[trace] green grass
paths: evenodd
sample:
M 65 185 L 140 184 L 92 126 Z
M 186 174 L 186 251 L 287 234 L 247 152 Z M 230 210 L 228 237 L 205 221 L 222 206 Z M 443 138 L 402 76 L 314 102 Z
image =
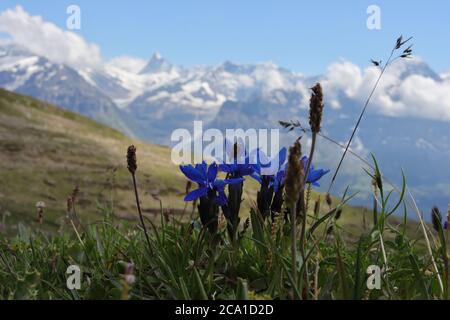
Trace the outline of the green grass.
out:
M 162 210 L 158 216 L 159 223 L 146 219 L 151 241 L 148 246 L 141 228 L 134 223 L 115 218 L 113 206 L 101 210 L 102 218 L 93 223 L 66 220 L 58 233 L 48 233 L 39 226 L 30 228 L 19 223 L 17 237 L 0 236 L 0 299 L 231 299 L 445 299 L 448 295 L 448 280 L 445 276 L 446 249 L 442 244 L 447 242 L 447 236 L 442 229 L 438 235 L 430 232 L 432 256 L 425 251 L 422 239 L 410 238 L 411 227 L 397 219 L 389 219 L 390 210 L 396 205 L 381 192 L 381 206 L 377 209 L 376 222 L 364 223 L 355 233 L 348 227 L 353 215 L 362 210 L 345 205 L 348 198 L 334 199 L 330 208 L 322 199 L 320 209 L 316 215 L 309 211 L 306 235 L 306 261 L 298 260 L 295 271 L 297 281 L 292 277 L 290 223 L 282 217 L 264 222 L 255 210 L 250 210 L 250 224 L 240 226 L 237 241 L 231 241 L 226 228 L 226 220 L 222 218 L 218 234 L 211 234 L 196 218 L 190 223 L 181 221 L 175 216 L 166 216 Z M 380 290 L 369 290 L 366 284 L 367 277 L 366 270 L 372 264 L 384 269 Z M 72 265 L 78 265 L 83 273 L 81 290 L 68 290 L 66 269 Z M 335 214 L 338 208 L 344 208 L 343 215 L 337 220 Z M 129 264 L 134 266 L 132 274 L 126 271 Z M 437 275 L 444 281 L 442 291 Z M 434 257 L 438 272 L 434 268 L 432 257 Z M 135 281 L 126 281 L 132 275 Z M 300 277 L 304 270 L 306 278 Z M 312 207 L 313 198 L 308 207 Z
M 415 242 L 409 239 L 402 228 L 392 228 L 386 223 L 383 233 L 390 229 L 395 235 L 394 239 L 384 241 L 389 264 L 382 279 L 382 290 L 368 290 L 366 286 L 366 270 L 369 265 L 384 265 L 377 226 L 367 230 L 355 244 L 350 244 L 343 240 L 341 227 L 336 228 L 326 238 L 318 228 L 313 234 L 306 248 L 311 254 L 308 264 L 308 276 L 311 285 L 307 295 L 301 292 L 299 283 L 293 283 L 290 274 L 289 227 L 280 220 L 277 224 L 266 223 L 261 230 L 255 224 L 241 233 L 237 243 L 230 243 L 224 228 L 219 234 L 212 236 L 197 223 L 193 224 L 180 223 L 174 219 L 164 223 L 165 218 L 161 215 L 163 223 L 159 226 L 150 227 L 150 249 L 146 244 L 142 230 L 126 223 L 109 218 L 90 225 L 85 224 L 76 230 L 68 224 L 60 235 L 48 236 L 38 230 L 19 227 L 19 234 L 15 239 L 0 238 L 0 298 L 5 299 L 236 299 L 240 298 L 259 299 L 291 299 L 297 297 L 312 299 L 434 299 L 442 297 L 430 259 L 423 251 L 415 248 Z M 78 265 L 83 273 L 81 290 L 69 290 L 66 286 L 66 271 L 69 265 Z M 136 281 L 129 285 L 124 279 L 125 267 L 127 263 L 133 263 Z M 442 262 L 438 259 L 438 265 L 442 267 Z

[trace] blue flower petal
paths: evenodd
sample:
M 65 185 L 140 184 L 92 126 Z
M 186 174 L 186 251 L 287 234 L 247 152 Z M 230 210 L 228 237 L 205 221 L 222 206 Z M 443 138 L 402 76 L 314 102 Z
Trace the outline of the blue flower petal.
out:
M 261 184 L 262 182 L 261 176 L 256 172 L 255 172 L 249 176 L 251 177 L 257 181 L 257 182 Z
M 280 167 L 286 162 L 287 154 L 287 150 L 284 146 L 280 151 L 278 156 L 279 162 L 279 167 Z
M 231 165 L 227 164 L 220 164 L 218 168 L 219 168 L 220 171 L 227 173 L 232 173 L 233 170 L 232 169 Z
M 325 175 L 330 171 L 328 170 L 318 169 L 320 170 L 311 170 L 308 176 L 308 183 L 312 183 L 316 182 L 322 178 Z
M 195 168 L 191 165 L 187 165 L 185 166 L 180 166 L 180 169 L 187 178 L 191 180 L 200 184 L 205 184 L 206 177 L 203 176 L 201 172 L 200 172 Z
M 234 184 L 238 184 L 244 181 L 244 178 L 235 178 L 233 179 L 228 179 L 224 180 L 225 184 L 234 185 Z
M 191 192 L 185 196 L 184 201 L 189 202 L 189 201 L 193 201 L 207 195 L 208 191 L 208 189 L 207 187 L 203 187 L 195 190 Z
M 226 186 L 226 182 L 224 180 L 216 179 L 213 184 L 213 187 L 218 191 L 224 190 L 225 186 Z
M 205 182 L 207 179 L 207 166 L 206 162 L 203 161 L 201 164 L 197 164 L 195 165 L 195 169 L 199 171 L 199 173 L 203 175 Z
M 240 171 L 240 175 L 242 176 L 246 176 L 251 175 L 254 171 L 253 167 L 249 165 L 245 165 L 247 166 L 242 167 Z
M 217 197 L 215 199 L 215 203 L 220 206 L 224 206 L 226 205 L 228 201 L 226 196 L 224 192 L 222 191 L 223 192 L 219 192 Z
M 207 176 L 208 182 L 213 182 L 217 177 L 218 172 L 218 168 L 216 163 L 214 163 L 209 166 Z

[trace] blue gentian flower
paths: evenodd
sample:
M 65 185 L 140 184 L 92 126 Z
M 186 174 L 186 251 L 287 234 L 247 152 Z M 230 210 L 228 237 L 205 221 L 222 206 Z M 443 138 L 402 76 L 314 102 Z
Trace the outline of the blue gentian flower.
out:
M 286 170 L 287 163 L 285 163 L 286 159 L 286 148 L 282 148 L 278 156 L 279 158 L 279 168 L 276 174 L 271 177 L 271 184 L 274 188 L 274 192 L 276 193 L 280 186 L 284 185 L 284 181 Z M 330 170 L 318 169 L 316 170 L 312 164 L 310 169 L 306 183 L 311 183 L 313 186 L 320 187 L 320 185 L 318 182 L 322 177 L 330 172 Z M 255 171 L 251 176 L 261 183 L 261 167 L 264 167 L 260 164 L 256 164 L 258 165 L 254 165 Z M 304 170 L 306 171 L 308 163 L 308 157 L 304 156 L 301 160 L 304 166 Z M 259 151 L 263 157 L 268 158 L 260 151 Z M 270 167 L 270 163 L 266 165 L 266 167 Z
M 229 160 L 225 163 L 219 165 L 219 170 L 228 174 L 229 177 L 237 178 L 241 178 L 253 174 L 254 170 L 253 166 L 250 164 L 250 160 L 245 150 L 245 145 L 242 139 L 238 139 L 236 143 L 232 143 L 227 139 L 225 139 L 226 152 Z
M 253 166 L 255 171 L 251 176 L 261 184 L 261 188 L 257 196 L 257 201 L 258 209 L 261 213 L 264 219 L 269 215 L 272 210 L 279 212 L 281 211 L 283 186 L 283 182 L 285 173 L 286 160 L 287 152 L 286 148 L 282 148 L 277 156 L 272 159 L 268 158 L 265 153 L 258 149 L 252 152 Z M 273 201 L 275 197 L 277 201 Z
M 284 185 L 284 181 L 286 172 L 286 165 L 283 165 L 283 166 L 277 173 L 273 178 L 272 184 L 274 189 L 274 192 L 277 193 L 281 186 L 282 187 Z
M 251 176 L 260 183 L 262 183 L 262 176 L 270 176 L 273 178 L 270 180 L 278 180 L 278 182 L 282 182 L 281 178 L 284 176 L 286 166 L 287 150 L 286 148 L 282 148 L 277 156 L 270 160 L 265 153 L 258 149 L 251 154 L 255 164 L 253 164 L 254 172 Z M 264 175 L 264 169 L 273 171 L 271 175 Z M 277 168 L 271 168 L 275 160 L 278 160 L 278 164 Z M 281 183 L 274 183 L 279 186 Z
M 318 182 L 322 177 L 330 172 L 330 170 L 319 169 L 315 170 L 313 165 L 311 163 L 310 169 L 306 183 L 311 183 L 313 186 L 320 187 L 320 185 Z M 307 156 L 303 156 L 301 160 L 304 166 L 304 170 L 306 171 L 308 164 L 309 161 Z
M 244 180 L 241 178 L 229 179 L 223 180 L 217 179 L 218 167 L 216 163 L 214 163 L 208 166 L 204 161 L 202 164 L 198 164 L 194 166 L 190 165 L 180 166 L 180 169 L 188 179 L 198 184 L 198 188 L 185 196 L 184 201 L 192 201 L 206 196 L 213 199 L 216 204 L 220 206 L 226 205 L 227 199 L 224 189 L 226 185 L 240 183 Z
M 241 178 L 245 176 L 249 176 L 253 174 L 255 170 L 253 166 L 253 165 L 250 164 L 250 160 L 248 156 L 246 156 L 246 157 L 240 160 L 235 160 L 231 163 L 220 164 L 219 166 L 219 170 L 226 173 L 231 177 L 236 178 Z
M 245 176 L 249 176 L 253 174 L 254 170 L 253 166 L 247 163 L 243 164 L 235 163 L 231 164 L 223 164 L 219 165 L 219 169 L 223 172 L 230 174 L 230 176 L 235 177 L 239 177 L 241 178 Z

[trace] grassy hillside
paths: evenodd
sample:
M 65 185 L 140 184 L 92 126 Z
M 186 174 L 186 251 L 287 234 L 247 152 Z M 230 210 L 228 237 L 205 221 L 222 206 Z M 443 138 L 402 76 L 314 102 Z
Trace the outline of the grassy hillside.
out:
M 31 98 L 0 90 L 0 214 L 7 215 L 9 221 L 33 222 L 37 215 L 36 202 L 41 201 L 46 203 L 45 220 L 46 227 L 55 228 L 66 213 L 67 199 L 75 187 L 80 187 L 78 210 L 83 218 L 91 220 L 100 214 L 104 214 L 105 208 L 113 208 L 115 215 L 126 218 L 135 216 L 134 198 L 127 169 L 125 156 L 127 147 L 132 143 L 138 147 L 139 183 L 143 207 L 147 213 L 158 212 L 159 203 L 150 196 L 155 194 L 163 200 L 167 211 L 183 209 L 182 197 L 185 181 L 176 168 L 170 161 L 170 150 L 165 147 L 147 144 L 127 138 L 119 132 L 83 117 Z

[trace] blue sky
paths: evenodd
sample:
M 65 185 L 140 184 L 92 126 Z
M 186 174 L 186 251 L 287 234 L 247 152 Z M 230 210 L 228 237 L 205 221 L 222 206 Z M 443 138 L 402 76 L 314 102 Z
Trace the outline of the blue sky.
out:
M 252 1 L 218 0 L 178 1 L 170 0 L 158 1 L 130 0 L 126 1 L 44 0 L 15 1 L 11 0 L 1 0 L 0 11 L 20 5 L 31 15 L 38 15 L 62 28 L 66 26 L 66 7 L 71 4 L 78 4 L 82 11 L 82 29 L 76 32 L 88 41 L 99 45 L 104 59 L 125 55 L 148 59 L 156 50 L 174 63 L 189 66 L 200 64 L 218 64 L 226 60 L 247 63 L 270 60 L 281 66 L 308 74 L 322 74 L 329 64 L 343 58 L 362 66 L 367 65 L 370 58 L 384 58 L 398 35 L 414 36 L 415 54 L 423 58 L 434 69 L 439 72 L 450 70 L 450 44 L 448 40 L 450 29 L 450 1 L 445 0 L 415 1 L 398 0 L 394 1 Z M 372 4 L 378 5 L 381 10 L 381 30 L 367 30 L 367 7 Z

